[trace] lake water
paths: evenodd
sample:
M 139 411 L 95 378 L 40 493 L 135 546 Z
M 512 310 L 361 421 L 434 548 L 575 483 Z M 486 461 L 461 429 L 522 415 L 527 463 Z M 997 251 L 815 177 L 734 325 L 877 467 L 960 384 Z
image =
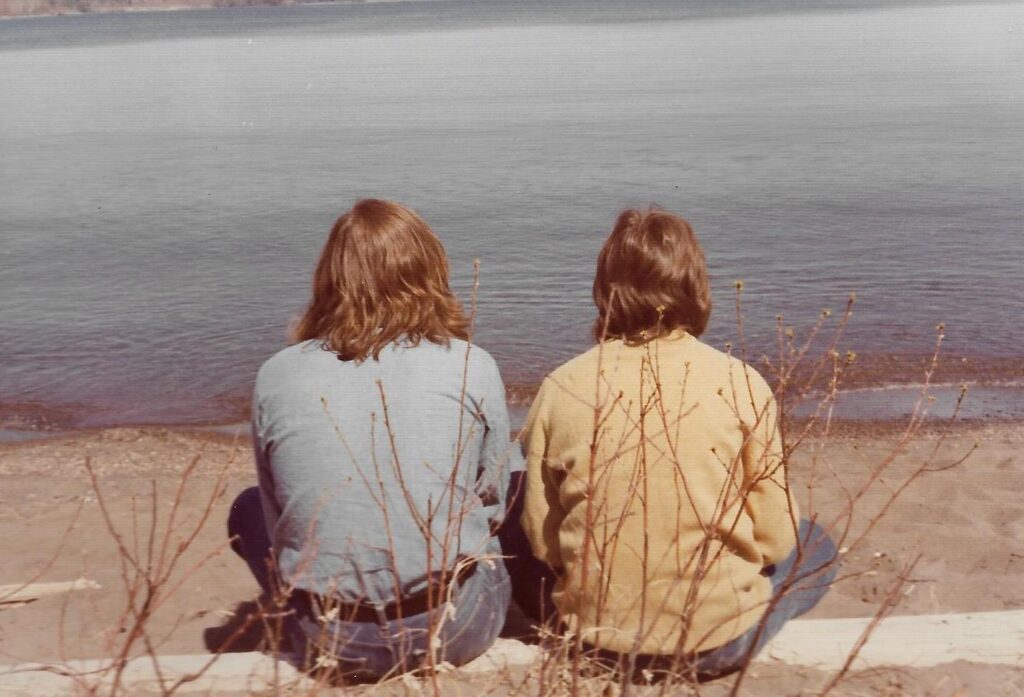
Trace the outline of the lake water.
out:
M 285 343 L 287 325 L 306 301 L 313 264 L 333 219 L 361 196 L 381 196 L 408 203 L 425 216 L 448 247 L 456 289 L 468 300 L 474 258 L 482 264 L 475 339 L 497 357 L 507 382 L 527 389 L 561 361 L 587 347 L 595 255 L 620 208 L 656 202 L 691 219 L 707 251 L 717 299 L 708 340 L 717 345 L 736 338 L 733 281 L 745 281 L 745 332 L 753 353 L 771 344 L 778 313 L 799 330 L 813 323 L 824 306 L 839 310 L 854 290 L 859 301 L 841 346 L 880 366 L 930 353 L 939 321 L 947 325 L 946 351 L 953 366 L 968 365 L 971 379 L 1017 384 L 1024 368 L 1024 4 L 855 5 L 838 2 L 737 2 L 724 15 L 716 2 L 557 1 L 545 3 L 433 2 L 53 17 L 0 22 L 0 426 L 190 423 L 237 419 L 259 363 Z M 918 372 L 880 369 L 873 383 L 918 381 Z

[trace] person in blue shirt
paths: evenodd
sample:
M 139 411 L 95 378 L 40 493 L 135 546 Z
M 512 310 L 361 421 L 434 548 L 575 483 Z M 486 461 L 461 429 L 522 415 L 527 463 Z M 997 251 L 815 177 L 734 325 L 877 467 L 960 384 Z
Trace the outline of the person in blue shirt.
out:
M 501 630 L 510 600 L 510 583 L 495 533 L 504 514 L 510 471 L 522 469 L 521 453 L 511 445 L 504 386 L 494 359 L 469 341 L 470 321 L 449 288 L 447 256 L 438 238 L 414 211 L 393 201 L 361 199 L 334 224 L 315 271 L 312 298 L 292 335 L 295 342 L 266 361 L 258 372 L 252 402 L 252 432 L 259 486 L 244 490 L 232 507 L 228 525 L 234 551 L 243 557 L 265 593 L 288 598 L 283 624 L 294 646 L 309 664 L 336 667 L 341 673 L 373 678 L 440 663 L 463 664 L 486 651 Z

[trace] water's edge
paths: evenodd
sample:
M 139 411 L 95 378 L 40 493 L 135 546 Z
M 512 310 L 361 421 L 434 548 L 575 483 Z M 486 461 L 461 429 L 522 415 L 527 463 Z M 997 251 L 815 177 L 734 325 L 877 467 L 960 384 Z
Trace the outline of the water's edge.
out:
M 815 418 L 855 426 L 869 423 L 895 425 L 907 423 L 912 416 L 932 424 L 946 422 L 974 424 L 1024 422 L 1024 383 L 1011 382 L 1005 384 L 983 385 L 940 384 L 927 386 L 923 384 L 860 388 L 840 391 L 834 400 L 827 400 L 820 396 L 810 396 L 787 407 L 789 415 L 796 420 Z M 8 425 L 0 427 L 0 443 L 9 444 L 66 437 L 79 432 L 120 428 L 161 428 L 241 439 L 248 438 L 249 426 L 246 421 L 232 421 L 195 424 L 169 422 L 163 423 L 121 423 L 86 429 L 51 427 L 19 427 Z M 522 428 L 529 409 L 529 404 L 511 402 L 508 406 L 512 433 L 516 433 Z

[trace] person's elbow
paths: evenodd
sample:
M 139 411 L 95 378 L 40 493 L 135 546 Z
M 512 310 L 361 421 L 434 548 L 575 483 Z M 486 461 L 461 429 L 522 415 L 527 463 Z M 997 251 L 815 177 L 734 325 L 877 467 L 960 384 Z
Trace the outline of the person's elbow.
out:
M 755 535 L 758 548 L 761 553 L 764 566 L 781 562 L 791 554 L 797 543 L 796 531 L 798 526 L 798 520 L 787 515 L 782 515 L 769 522 L 759 525 Z

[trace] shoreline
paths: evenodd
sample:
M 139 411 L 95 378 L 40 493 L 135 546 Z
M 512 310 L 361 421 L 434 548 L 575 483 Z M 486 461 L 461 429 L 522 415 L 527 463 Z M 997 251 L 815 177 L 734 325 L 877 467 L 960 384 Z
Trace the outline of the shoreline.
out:
M 944 351 L 935 365 L 931 354 L 860 351 L 851 364 L 843 365 L 845 351 L 839 354 L 837 366 L 821 347 L 816 347 L 787 375 L 787 407 L 795 417 L 808 417 L 829 389 L 834 367 L 842 371 L 832 417 L 838 421 L 858 424 L 867 421 L 906 421 L 926 386 L 930 400 L 925 404 L 933 418 L 949 418 L 964 385 L 968 388 L 959 416 L 967 420 L 1024 421 L 1024 358 Z M 147 383 L 142 377 L 112 393 L 103 389 L 105 375 L 97 372 L 95 387 L 88 382 L 70 388 L 26 382 L 0 386 L 0 442 L 27 439 L 76 430 L 132 426 L 186 428 L 219 428 L 248 421 L 251 390 L 251 375 L 199 375 L 187 389 L 154 381 Z M 506 355 L 496 356 L 502 370 L 513 428 L 517 428 L 534 398 L 548 364 L 523 367 Z M 763 352 L 770 347 L 762 346 L 744 352 L 733 351 L 778 390 L 778 359 Z M 561 355 L 551 356 L 551 364 L 563 359 Z
M 222 10 L 267 7 L 276 7 L 396 4 L 434 2 L 447 2 L 451 0 L 63 0 L 75 4 L 71 6 L 53 6 L 62 0 L 7 0 L 7 6 L 0 9 L 0 21 L 31 18 L 114 14 L 156 13 L 195 10 Z M 892 7 L 893 3 L 887 3 L 882 0 L 865 0 L 859 4 L 836 6 L 821 1 L 814 9 L 837 11 L 866 10 Z M 941 0 L 901 0 L 894 4 L 899 7 L 931 6 L 943 4 Z M 990 4 L 993 0 L 962 0 L 962 4 Z M 996 0 L 997 4 L 1007 2 L 1007 0 Z
M 816 387 L 804 390 L 801 396 L 794 389 L 787 398 L 786 407 L 789 420 L 797 427 L 818 414 L 821 423 L 829 415 L 831 428 L 847 432 L 891 433 L 903 429 L 917 408 L 926 428 L 947 427 L 955 413 L 952 425 L 957 430 L 979 424 L 1005 424 L 1024 423 L 1024 377 L 1004 374 L 979 379 L 959 381 L 946 379 L 929 383 L 923 381 L 874 384 L 857 380 L 837 392 L 833 402 L 822 401 L 826 392 Z M 240 433 L 248 438 L 248 394 L 241 394 L 236 398 L 218 400 L 219 408 L 187 410 L 185 405 L 170 402 L 147 418 L 131 419 L 130 404 L 117 405 L 117 411 L 84 404 L 50 404 L 40 401 L 0 402 L 0 444 L 61 438 L 78 433 L 93 433 L 109 429 L 167 429 L 172 431 L 218 433 L 234 438 Z M 537 389 L 535 384 L 507 383 L 507 403 L 512 431 L 517 432 L 521 427 Z M 160 404 L 159 398 L 154 397 L 151 403 Z
M 106 434 L 173 435 L 221 444 L 241 443 L 248 448 L 250 426 L 248 420 L 217 420 L 200 423 L 170 423 L 150 422 L 113 424 L 98 426 L 55 428 L 19 428 L 0 425 L 0 454 L 23 447 L 53 443 L 69 443 L 84 439 L 101 438 Z M 909 424 L 909 414 L 898 417 L 882 418 L 866 410 L 854 418 L 844 417 L 842 411 L 828 419 L 821 415 L 814 425 L 807 416 L 799 413 L 787 419 L 786 426 L 790 434 L 806 431 L 812 438 L 855 439 L 871 437 L 892 437 L 905 432 Z M 929 413 L 914 426 L 914 432 L 922 436 L 930 436 L 945 433 L 963 437 L 976 433 L 1007 430 L 1024 429 L 1024 415 L 1017 413 L 1009 415 L 958 417 L 954 419 Z M 510 405 L 510 439 L 516 439 L 528 412 L 528 405 Z M 1020 393 L 1024 399 L 1024 387 Z
M 407 2 L 423 2 L 427 1 L 442 2 L 446 0 L 230 0 L 228 4 L 219 4 L 214 0 L 201 0 L 193 3 L 183 0 L 134 0 L 145 4 L 120 5 L 118 0 L 111 2 L 104 0 L 85 0 L 79 5 L 87 9 L 76 9 L 76 7 L 52 8 L 45 2 L 38 2 L 42 7 L 40 11 L 31 11 L 0 13 L 0 21 L 34 18 L 130 13 L 155 13 L 197 10 L 218 10 L 267 7 L 313 6 L 387 4 Z M 27 7 L 35 3 L 26 2 Z

